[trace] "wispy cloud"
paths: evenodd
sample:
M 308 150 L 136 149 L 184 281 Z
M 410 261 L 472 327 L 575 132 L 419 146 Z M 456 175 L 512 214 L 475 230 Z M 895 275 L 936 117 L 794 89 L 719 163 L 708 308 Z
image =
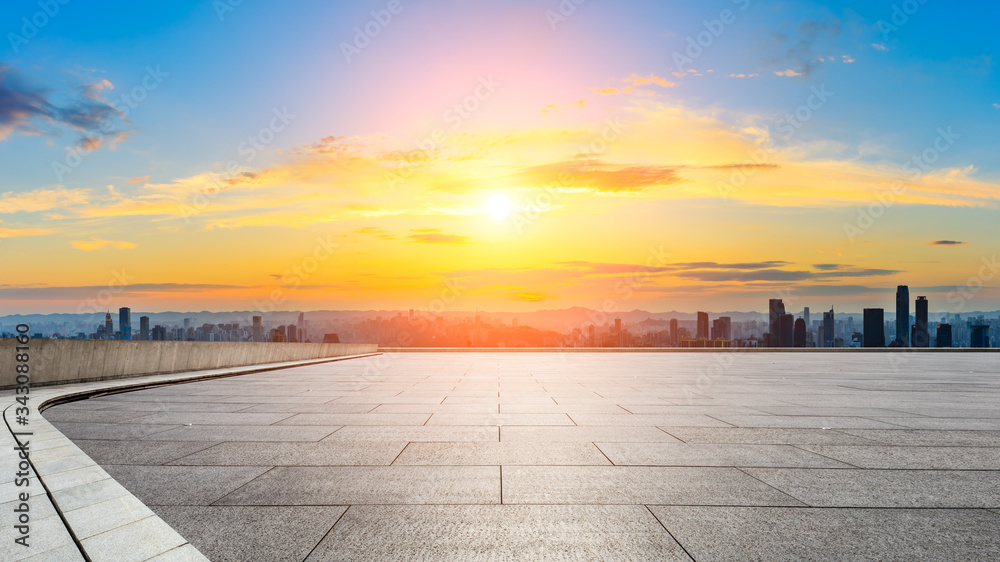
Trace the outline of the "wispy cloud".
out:
M 940 246 L 955 246 L 968 244 L 967 242 L 950 240 L 939 240 L 935 241 L 929 242 L 929 245 Z
M 146 181 L 150 179 L 150 175 L 146 175 L 146 176 L 128 179 L 126 183 L 141 183 Z
M 137 247 L 134 243 L 123 241 L 112 241 L 100 239 L 92 236 L 91 239 L 86 241 L 81 241 L 77 240 L 71 241 L 71 245 L 75 248 L 86 251 L 94 251 L 106 248 L 111 248 L 124 250 L 133 249 Z
M 436 244 L 465 244 L 469 243 L 471 239 L 467 236 L 443 233 L 441 230 L 432 228 L 422 228 L 410 230 L 415 233 L 406 237 L 412 242 Z

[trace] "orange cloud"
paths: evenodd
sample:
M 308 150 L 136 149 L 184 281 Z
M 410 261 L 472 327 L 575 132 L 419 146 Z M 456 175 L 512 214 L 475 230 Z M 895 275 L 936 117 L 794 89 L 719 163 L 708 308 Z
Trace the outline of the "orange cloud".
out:
M 147 181 L 150 177 L 150 175 L 146 175 L 146 176 L 128 179 L 126 183 L 139 183 Z
M 122 241 L 112 241 L 100 239 L 92 236 L 89 241 L 71 241 L 71 245 L 75 248 L 86 251 L 94 251 L 109 247 L 117 249 L 133 249 L 138 247 L 133 243 Z
M 790 69 L 782 71 L 775 71 L 774 74 L 780 76 L 791 77 L 795 77 L 802 76 L 802 73 L 796 72 Z

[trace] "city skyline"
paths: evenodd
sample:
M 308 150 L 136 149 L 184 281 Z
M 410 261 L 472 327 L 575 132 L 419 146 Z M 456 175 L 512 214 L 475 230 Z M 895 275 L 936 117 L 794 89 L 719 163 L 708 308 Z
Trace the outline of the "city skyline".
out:
M 0 309 L 9 313 L 68 312 L 108 291 L 136 310 L 251 310 L 266 305 L 300 310 L 420 308 L 448 294 L 448 309 L 525 311 L 600 306 L 611 297 L 625 310 L 750 310 L 784 288 L 825 307 L 873 308 L 901 283 L 956 312 L 1000 309 L 995 243 L 990 233 L 1000 194 L 996 128 L 1000 121 L 992 28 L 1000 7 L 976 4 L 976 19 L 943 4 L 919 3 L 912 13 L 897 14 L 891 3 L 723 0 L 681 6 L 645 1 L 567 3 L 519 0 L 499 4 L 440 1 L 327 3 L 307 1 L 268 5 L 179 1 L 167 5 L 86 11 L 72 2 L 47 15 L 34 3 L 9 7 L 0 62 L 0 256 L 9 264 L 0 283 Z M 267 49 L 245 58 L 246 42 L 262 28 Z

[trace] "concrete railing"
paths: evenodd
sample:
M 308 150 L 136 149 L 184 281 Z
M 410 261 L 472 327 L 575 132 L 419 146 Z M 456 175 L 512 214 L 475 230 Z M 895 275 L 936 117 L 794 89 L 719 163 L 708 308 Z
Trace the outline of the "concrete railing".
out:
M 132 341 L 58 340 L 33 339 L 28 344 L 31 386 L 37 386 L 85 382 L 161 374 L 367 354 L 378 352 L 375 344 L 337 344 L 222 342 Z M 15 371 L 17 346 L 22 346 L 14 339 L 1 339 L 0 344 L 0 390 L 16 387 Z

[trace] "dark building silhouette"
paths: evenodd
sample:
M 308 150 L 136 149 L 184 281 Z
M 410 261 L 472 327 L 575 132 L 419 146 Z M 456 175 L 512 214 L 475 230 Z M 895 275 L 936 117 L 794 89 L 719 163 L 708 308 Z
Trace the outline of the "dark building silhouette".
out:
M 707 340 L 710 336 L 709 329 L 709 318 L 707 312 L 697 312 L 697 332 L 696 339 L 702 340 L 703 339 Z
M 952 333 L 952 326 L 949 324 L 939 324 L 937 327 L 937 331 L 935 347 L 942 348 L 949 348 L 953 346 Z
M 778 323 L 781 315 L 785 314 L 785 308 L 782 299 L 769 299 L 769 321 L 770 347 L 777 347 L 780 340 L 779 335 L 779 328 Z
M 262 320 L 262 316 L 252 316 L 252 341 L 257 342 L 263 342 L 264 338 Z
M 823 313 L 823 347 L 834 347 L 835 339 L 835 330 L 834 311 L 832 307 L 831 310 Z
M 807 330 L 808 330 L 811 324 L 810 323 L 810 310 L 809 306 L 804 308 L 802 319 L 803 318 Z
M 114 339 L 114 334 L 113 321 L 109 311 L 106 314 L 104 332 L 105 339 Z
M 131 340 L 131 325 L 130 308 L 126 307 L 121 307 L 119 311 L 119 328 L 121 332 L 121 340 Z
M 863 310 L 863 347 L 870 348 L 886 347 L 884 327 L 884 309 L 878 308 L 872 308 Z
M 919 296 L 915 303 L 915 309 L 916 321 L 914 327 L 912 346 L 916 348 L 925 348 L 930 347 L 930 340 L 928 326 L 928 299 L 924 296 Z
M 909 337 L 910 335 L 909 310 L 909 290 L 907 285 L 900 285 L 897 287 L 896 300 L 896 341 L 903 347 L 910 347 Z
M 789 314 L 782 314 L 778 319 L 777 346 L 785 348 L 792 347 L 794 346 L 794 324 L 795 320 L 793 315 Z
M 970 328 L 971 332 L 970 343 L 970 348 L 990 348 L 989 331 L 989 325 L 972 325 Z
M 793 329 L 793 346 L 797 348 L 805 348 L 807 345 L 807 330 L 805 318 L 800 318 L 795 321 Z M 808 311 L 807 307 L 806 311 Z
M 714 341 L 719 340 L 727 341 L 731 340 L 731 317 L 721 317 L 712 321 L 712 335 L 711 339 Z
M 140 329 L 139 340 L 146 341 L 150 340 L 150 327 L 149 322 L 150 320 L 148 316 L 140 316 Z
M 676 346 L 680 345 L 681 340 L 678 327 L 678 321 L 676 318 L 670 320 L 670 334 L 672 345 Z

